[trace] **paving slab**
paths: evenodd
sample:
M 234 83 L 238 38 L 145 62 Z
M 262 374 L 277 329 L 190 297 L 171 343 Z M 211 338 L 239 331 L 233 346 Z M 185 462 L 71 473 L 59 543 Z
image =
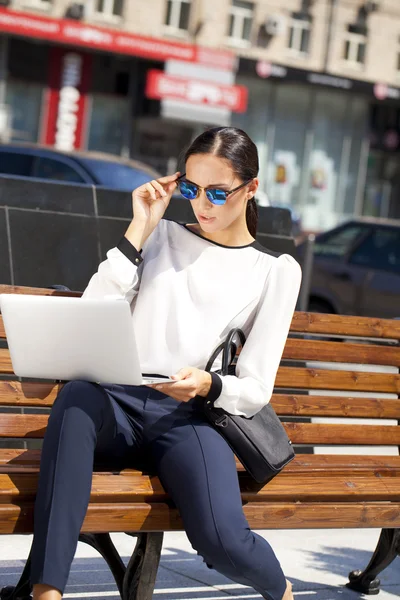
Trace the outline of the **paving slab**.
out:
M 364 596 L 346 588 L 348 571 L 366 566 L 376 545 L 380 532 L 379 528 L 359 530 L 270 530 L 257 532 L 267 539 L 275 551 L 287 578 L 292 582 L 295 598 L 299 600 L 356 600 Z M 185 534 L 181 532 L 166 533 L 154 597 L 159 600 L 218 600 L 231 597 L 235 600 L 260 600 L 260 596 L 252 589 L 235 583 L 207 567 L 191 546 Z M 79 544 L 73 564 L 66 592 L 64 597 L 76 600 L 97 600 L 119 598 L 118 592 L 105 562 L 93 549 L 83 544 Z M 0 586 L 15 584 L 28 554 L 32 536 L 0 536 Z M 378 600 L 398 600 L 400 593 L 400 557 L 396 559 L 381 575 L 381 590 Z M 135 540 L 123 534 L 113 534 L 113 539 L 125 561 L 129 559 Z

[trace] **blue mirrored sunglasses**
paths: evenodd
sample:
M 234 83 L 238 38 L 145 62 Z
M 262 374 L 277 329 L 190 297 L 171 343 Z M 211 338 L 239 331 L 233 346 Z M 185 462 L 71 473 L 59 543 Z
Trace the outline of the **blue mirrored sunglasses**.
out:
M 229 195 L 239 190 L 252 181 L 252 178 L 246 181 L 237 187 L 229 191 L 218 188 L 204 188 L 186 179 L 183 173 L 176 181 L 181 194 L 186 200 L 193 200 L 197 198 L 201 190 L 204 190 L 209 201 L 216 205 L 221 205 L 225 204 Z

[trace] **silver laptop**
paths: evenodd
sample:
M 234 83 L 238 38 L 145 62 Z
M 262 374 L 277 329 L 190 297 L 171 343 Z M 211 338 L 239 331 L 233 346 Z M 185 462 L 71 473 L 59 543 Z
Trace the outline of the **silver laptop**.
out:
M 142 375 L 133 328 L 129 302 L 122 300 L 94 300 L 75 298 L 9 294 L 0 294 L 0 305 L 14 373 L 21 377 L 67 381 L 79 379 L 101 383 L 108 383 L 134 385 L 173 381 L 169 375 L 162 376 Z

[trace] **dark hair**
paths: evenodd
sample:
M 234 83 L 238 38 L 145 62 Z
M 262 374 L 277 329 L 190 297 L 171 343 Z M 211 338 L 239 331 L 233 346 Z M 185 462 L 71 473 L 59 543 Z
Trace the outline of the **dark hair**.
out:
M 186 162 L 190 156 L 197 154 L 211 154 L 229 161 L 235 173 L 243 182 L 250 179 L 257 177 L 259 168 L 258 153 L 256 145 L 244 131 L 238 128 L 232 127 L 215 127 L 206 130 L 194 140 L 186 152 L 184 158 Z M 251 235 L 255 238 L 258 224 L 258 211 L 256 202 L 254 197 L 247 202 L 246 217 L 247 226 Z

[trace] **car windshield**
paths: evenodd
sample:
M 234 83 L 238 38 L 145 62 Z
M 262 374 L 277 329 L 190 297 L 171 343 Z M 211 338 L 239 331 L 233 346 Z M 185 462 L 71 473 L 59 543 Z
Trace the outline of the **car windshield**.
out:
M 92 174 L 101 186 L 127 191 L 131 191 L 143 184 L 152 180 L 154 178 L 148 173 L 124 164 L 109 161 L 85 158 L 79 160 Z

